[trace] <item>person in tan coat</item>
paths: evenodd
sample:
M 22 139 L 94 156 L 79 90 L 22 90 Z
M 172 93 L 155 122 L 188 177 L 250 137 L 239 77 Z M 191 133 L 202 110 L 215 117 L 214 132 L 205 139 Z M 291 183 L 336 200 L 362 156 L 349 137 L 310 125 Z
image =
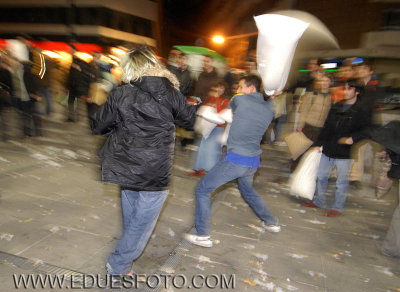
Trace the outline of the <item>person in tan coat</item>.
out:
M 331 80 L 329 76 L 325 75 L 316 80 L 315 88 L 316 90 L 312 92 L 308 92 L 305 94 L 303 103 L 300 112 L 300 116 L 298 126 L 295 131 L 302 132 L 311 140 L 315 142 L 324 124 L 331 106 L 331 98 L 329 89 L 331 84 Z
M 296 130 L 298 132 L 303 132 L 305 136 L 313 142 L 316 142 L 317 138 L 323 127 L 328 114 L 331 107 L 331 96 L 330 92 L 331 80 L 329 76 L 323 75 L 314 81 L 314 91 L 308 92 L 302 97 L 303 101 L 300 110 L 299 108 L 300 115 L 298 124 Z M 291 166 L 291 169 L 293 172 L 296 167 L 302 156 L 301 156 L 294 160 Z

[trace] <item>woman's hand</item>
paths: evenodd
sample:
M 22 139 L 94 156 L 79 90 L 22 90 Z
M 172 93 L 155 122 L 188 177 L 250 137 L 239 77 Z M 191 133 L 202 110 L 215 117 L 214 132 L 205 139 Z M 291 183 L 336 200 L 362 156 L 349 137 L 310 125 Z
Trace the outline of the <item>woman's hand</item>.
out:
M 338 140 L 338 144 L 352 145 L 354 142 L 352 138 L 353 137 L 343 137 Z
M 321 152 L 321 146 L 313 146 L 315 147 L 310 147 L 309 150 L 313 151 L 317 151 Z

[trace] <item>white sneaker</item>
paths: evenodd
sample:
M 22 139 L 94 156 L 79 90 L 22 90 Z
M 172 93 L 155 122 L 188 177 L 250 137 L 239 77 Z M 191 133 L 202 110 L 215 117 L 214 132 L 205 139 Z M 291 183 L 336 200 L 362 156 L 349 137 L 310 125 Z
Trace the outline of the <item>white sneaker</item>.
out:
M 209 248 L 213 246 L 213 242 L 210 240 L 210 236 L 201 236 L 185 233 L 184 236 L 185 239 L 191 243 L 196 245 Z
M 281 231 L 281 227 L 278 225 L 266 225 L 263 221 L 262 223 L 262 227 L 266 230 L 270 232 L 272 232 L 276 233 Z

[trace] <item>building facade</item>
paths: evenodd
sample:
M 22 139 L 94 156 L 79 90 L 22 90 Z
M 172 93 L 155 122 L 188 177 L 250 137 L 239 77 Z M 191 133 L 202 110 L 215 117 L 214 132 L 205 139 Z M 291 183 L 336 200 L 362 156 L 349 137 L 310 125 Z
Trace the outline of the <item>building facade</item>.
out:
M 28 35 L 33 39 L 55 41 L 70 42 L 93 43 L 108 46 L 115 46 L 128 43 L 148 45 L 152 47 L 157 47 L 158 15 L 158 5 L 157 1 L 143 0 L 38 0 L 33 1 L 25 0 L 0 0 L 0 38 L 13 38 L 19 35 Z

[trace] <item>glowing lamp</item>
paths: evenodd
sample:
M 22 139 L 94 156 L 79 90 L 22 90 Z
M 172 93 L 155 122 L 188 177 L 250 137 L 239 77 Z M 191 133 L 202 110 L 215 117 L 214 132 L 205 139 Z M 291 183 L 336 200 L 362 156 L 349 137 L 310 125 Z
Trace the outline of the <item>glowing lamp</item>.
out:
M 218 43 L 216 44 L 220 44 L 224 43 L 225 40 L 224 37 L 220 36 L 221 35 L 217 35 L 212 38 L 213 42 Z

